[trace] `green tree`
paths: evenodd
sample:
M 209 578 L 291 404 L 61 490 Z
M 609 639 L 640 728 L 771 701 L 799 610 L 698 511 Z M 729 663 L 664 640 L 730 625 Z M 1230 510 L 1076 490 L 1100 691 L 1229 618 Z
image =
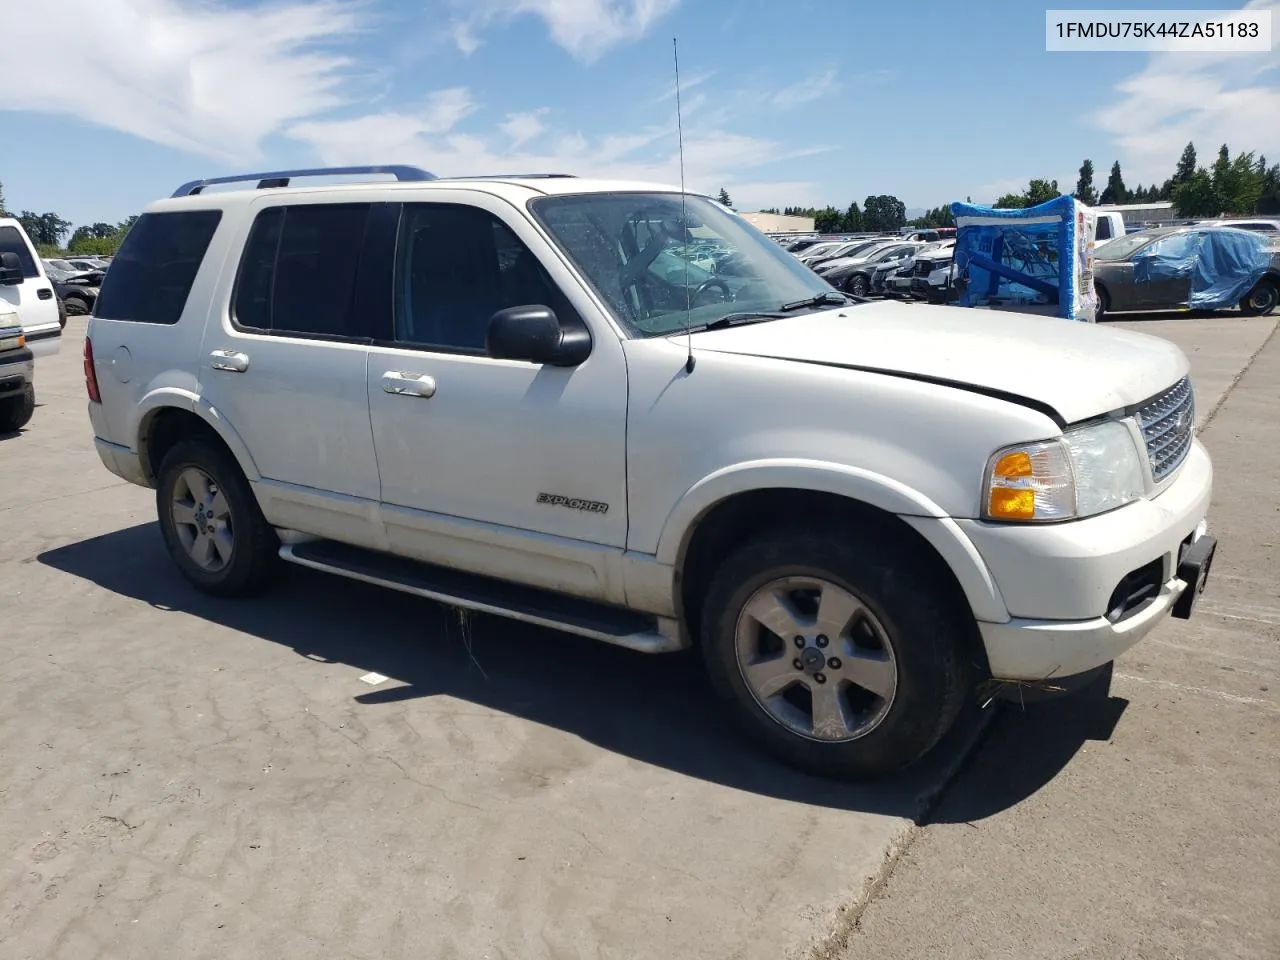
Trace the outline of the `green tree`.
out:
M 863 215 L 857 203 L 853 201 L 843 215 L 840 229 L 844 232 L 859 232 L 863 230 Z
M 1253 212 L 1259 214 L 1280 214 L 1280 163 L 1266 169 L 1261 179 L 1261 191 Z
M 834 233 L 839 231 L 842 218 L 842 213 L 831 205 L 824 209 L 815 211 L 814 217 L 815 223 L 815 230 L 820 233 Z
M 72 225 L 54 213 L 37 214 L 31 211 L 24 210 L 17 217 L 33 244 L 40 244 L 57 247 Z
M 123 238 L 123 234 L 115 233 L 105 237 L 100 237 L 93 235 L 92 228 L 83 226 L 77 229 L 68 243 L 67 251 L 71 254 L 94 256 L 103 256 L 115 254 Z
M 1098 201 L 1097 194 L 1093 183 L 1094 171 L 1091 159 L 1085 159 L 1079 170 L 1079 175 L 1075 190 L 1073 195 L 1081 202 L 1089 206 L 1095 205 Z
M 1113 163 L 1108 180 L 1107 185 L 1099 199 L 1100 204 L 1123 204 L 1129 202 L 1129 193 L 1124 184 L 1120 164 L 1118 160 Z
M 127 234 L 134 224 L 138 219 L 138 215 L 132 215 L 119 223 L 117 226 L 117 231 L 121 234 Z M 772 212 L 776 213 L 776 209 Z
M 1058 181 L 1052 180 L 1034 179 L 1030 181 L 1026 197 L 1026 206 L 1036 206 L 1060 196 Z
M 1216 216 L 1222 209 L 1221 199 L 1215 188 L 1212 176 L 1208 172 L 1201 168 L 1186 182 L 1175 188 L 1173 192 L 1173 203 L 1176 214 L 1181 217 L 1194 218 Z
M 732 208 L 733 205 L 730 196 L 725 188 L 721 187 L 717 199 L 719 203 L 726 207 Z
M 906 224 L 905 207 L 902 201 L 892 195 L 875 195 L 866 197 L 863 204 L 863 226 L 867 231 L 888 232 L 896 231 Z

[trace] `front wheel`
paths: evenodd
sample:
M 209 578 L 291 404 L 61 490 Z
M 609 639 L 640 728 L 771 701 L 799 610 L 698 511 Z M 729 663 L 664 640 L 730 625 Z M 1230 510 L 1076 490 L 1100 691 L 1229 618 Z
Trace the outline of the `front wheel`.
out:
M 277 567 L 279 542 L 274 530 L 265 520 L 250 486 L 231 454 L 218 444 L 201 436 L 179 442 L 166 454 L 160 467 L 156 494 L 159 522 L 167 548 L 183 575 L 203 592 L 218 596 L 247 596 L 258 592 L 268 584 Z
M 78 297 L 69 297 L 65 299 L 66 312 L 68 316 L 84 316 L 90 314 L 90 307 L 88 302 Z
M 1268 315 L 1274 312 L 1280 299 L 1280 290 L 1275 282 L 1269 279 L 1263 279 L 1240 301 L 1239 306 L 1241 312 L 1246 315 L 1253 316 L 1261 316 Z
M 952 724 L 964 700 L 966 669 L 954 615 L 932 584 L 922 579 L 910 553 L 827 534 L 795 533 L 777 535 L 745 544 L 727 558 L 710 585 L 703 621 L 702 648 L 712 682 L 749 736 L 769 752 L 793 766 L 819 775 L 861 780 L 878 777 L 911 764 L 932 748 Z
M 33 385 L 28 383 L 20 394 L 0 400 L 0 433 L 10 433 L 18 431 L 29 423 L 33 416 L 35 407 L 35 395 Z
M 1097 297 L 1097 308 L 1095 314 L 1095 322 L 1101 322 L 1110 310 L 1110 303 L 1109 296 L 1106 290 L 1100 286 L 1096 286 L 1095 289 Z
M 866 296 L 869 291 L 869 286 L 868 279 L 863 274 L 854 274 L 846 283 L 846 291 L 852 295 L 861 297 Z

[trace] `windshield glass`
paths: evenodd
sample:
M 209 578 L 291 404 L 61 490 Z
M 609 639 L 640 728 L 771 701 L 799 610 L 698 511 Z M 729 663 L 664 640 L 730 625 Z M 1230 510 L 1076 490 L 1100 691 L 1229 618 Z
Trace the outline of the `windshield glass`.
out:
M 1095 259 L 1102 260 L 1118 260 L 1123 259 L 1154 239 L 1150 234 L 1131 234 L 1110 241 L 1095 250 Z
M 654 193 L 599 193 L 542 197 L 530 202 L 530 209 L 607 304 L 620 323 L 640 336 L 663 336 L 706 325 L 728 315 L 777 312 L 782 305 L 827 294 L 836 302 L 839 296 L 832 287 L 754 227 L 705 197 L 686 196 L 684 216 L 680 194 Z

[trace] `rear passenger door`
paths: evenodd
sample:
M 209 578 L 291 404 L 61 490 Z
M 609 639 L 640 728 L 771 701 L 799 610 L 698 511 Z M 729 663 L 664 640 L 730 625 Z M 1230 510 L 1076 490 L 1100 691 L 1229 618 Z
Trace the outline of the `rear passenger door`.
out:
M 371 262 L 389 259 L 391 250 L 373 251 L 369 245 L 389 207 L 367 202 L 297 202 L 284 205 L 265 199 L 253 204 L 251 225 L 238 262 L 226 266 L 236 272 L 231 296 L 208 326 L 201 353 L 200 389 L 203 396 L 244 441 L 263 480 L 258 491 L 267 519 L 275 524 L 367 546 L 381 545 L 376 515 L 379 485 L 364 382 L 372 318 L 390 293 L 368 282 Z

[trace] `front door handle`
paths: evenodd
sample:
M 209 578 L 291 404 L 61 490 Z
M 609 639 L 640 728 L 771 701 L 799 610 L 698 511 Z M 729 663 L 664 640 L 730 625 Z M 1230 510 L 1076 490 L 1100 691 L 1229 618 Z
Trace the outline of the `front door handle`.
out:
M 215 350 L 210 354 L 211 367 L 216 370 L 231 372 L 243 372 L 247 370 L 249 365 L 249 358 L 246 354 L 233 351 L 221 350 Z
M 384 391 L 390 394 L 428 398 L 432 397 L 436 390 L 436 384 L 434 378 L 428 375 L 396 371 L 388 371 L 382 375 L 382 386 Z

